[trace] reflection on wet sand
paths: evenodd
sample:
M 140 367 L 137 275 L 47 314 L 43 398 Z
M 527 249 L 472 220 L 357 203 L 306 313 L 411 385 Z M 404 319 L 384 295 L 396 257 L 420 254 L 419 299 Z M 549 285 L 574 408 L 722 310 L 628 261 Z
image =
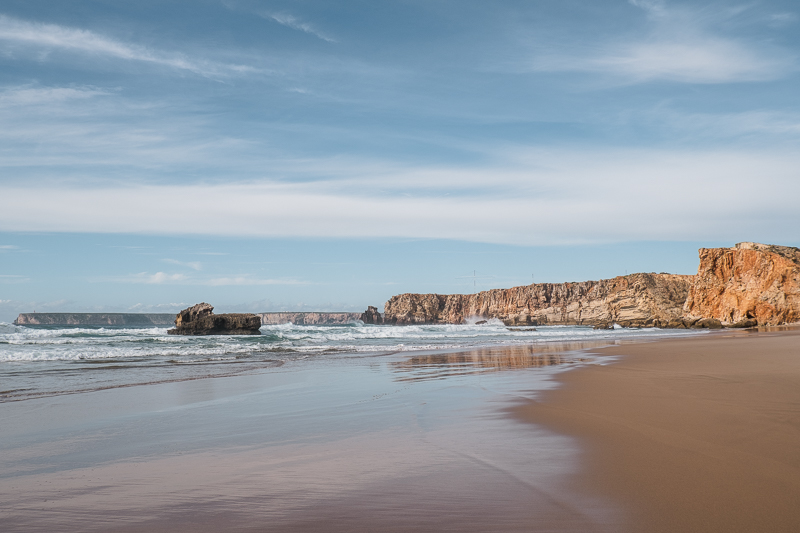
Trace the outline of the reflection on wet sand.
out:
M 401 361 L 391 363 L 390 368 L 396 374 L 395 381 L 416 381 L 436 379 L 444 379 L 448 377 L 478 373 L 572 364 L 587 360 L 585 350 L 594 349 L 614 343 L 592 341 L 594 342 L 573 342 L 533 345 L 511 346 L 481 348 L 460 352 L 417 355 Z

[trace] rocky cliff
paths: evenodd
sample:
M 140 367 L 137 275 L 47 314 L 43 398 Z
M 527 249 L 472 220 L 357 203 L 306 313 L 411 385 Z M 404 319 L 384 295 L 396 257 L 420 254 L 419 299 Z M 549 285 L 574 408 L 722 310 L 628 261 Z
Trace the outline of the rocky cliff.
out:
M 270 312 L 270 313 L 259 313 L 263 325 L 275 325 L 291 323 L 297 325 L 339 325 L 352 323 L 361 319 L 362 313 L 338 312 Z
M 168 330 L 168 334 L 181 335 L 260 335 L 261 320 L 259 316 L 254 314 L 224 314 L 214 315 L 212 305 L 205 303 L 200 303 L 181 311 L 175 319 L 175 328 Z
M 169 326 L 174 323 L 175 314 L 113 313 L 21 313 L 13 323 L 17 325 L 32 326 L 91 326 L 144 327 Z
M 737 244 L 734 248 L 699 249 L 700 263 L 695 282 L 690 289 L 684 310 L 688 317 L 715 318 L 727 326 L 754 320 L 760 324 L 773 325 L 800 321 L 800 249 L 796 248 L 745 242 Z
M 444 323 L 459 324 L 471 319 L 499 319 L 508 325 L 600 325 L 615 323 L 625 326 L 663 326 L 680 319 L 693 276 L 666 274 L 640 273 L 605 280 L 555 284 L 548 283 L 485 291 L 469 295 L 403 294 L 392 297 L 385 305 L 384 322 L 388 324 L 429 324 Z

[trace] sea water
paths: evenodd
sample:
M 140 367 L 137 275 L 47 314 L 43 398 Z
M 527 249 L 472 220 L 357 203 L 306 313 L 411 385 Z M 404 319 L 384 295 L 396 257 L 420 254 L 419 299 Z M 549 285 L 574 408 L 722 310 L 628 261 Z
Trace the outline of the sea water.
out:
M 534 357 L 547 347 L 575 350 L 589 345 L 610 344 L 626 340 L 654 338 L 681 333 L 650 328 L 601 330 L 578 326 L 506 327 L 500 321 L 494 320 L 484 324 L 394 326 L 368 325 L 358 322 L 344 325 L 318 326 L 288 324 L 263 326 L 259 336 L 168 336 L 166 328 L 62 327 L 26 327 L 0 323 L 0 402 L 136 385 L 263 372 L 288 365 L 295 369 L 351 357 L 379 359 L 394 354 L 467 351 L 495 346 L 529 347 L 526 358 Z M 436 364 L 431 362 L 426 368 L 435 368 Z M 462 370 L 472 366 L 464 362 Z M 476 363 L 477 369 L 486 363 Z
M 479 325 L 377 326 L 358 323 L 338 326 L 264 326 L 259 336 L 184 337 L 167 335 L 166 329 L 69 328 L 0 326 L 0 510 L 4 531 L 197 531 L 198 523 L 213 531 L 543 531 L 618 532 L 620 511 L 613 501 L 574 491 L 569 477 L 580 468 L 580 446 L 576 440 L 517 420 L 509 410 L 558 385 L 554 376 L 576 365 L 605 363 L 592 349 L 621 342 L 695 333 L 641 329 L 594 330 L 587 327 L 507 328 L 497 321 Z

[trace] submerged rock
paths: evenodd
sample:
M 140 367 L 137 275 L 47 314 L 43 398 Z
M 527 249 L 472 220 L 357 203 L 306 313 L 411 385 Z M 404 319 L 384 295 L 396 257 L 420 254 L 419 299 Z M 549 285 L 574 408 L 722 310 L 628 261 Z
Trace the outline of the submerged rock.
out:
M 179 312 L 175 320 L 175 328 L 168 330 L 168 334 L 180 335 L 260 335 L 261 319 L 259 315 L 243 313 L 214 315 L 212 305 L 205 303 L 200 303 Z

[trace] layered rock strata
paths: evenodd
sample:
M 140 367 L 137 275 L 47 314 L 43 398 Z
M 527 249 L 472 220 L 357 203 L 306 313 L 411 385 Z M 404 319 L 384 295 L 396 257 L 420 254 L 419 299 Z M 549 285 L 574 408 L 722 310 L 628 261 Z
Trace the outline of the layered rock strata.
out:
M 477 319 L 500 319 L 507 325 L 601 325 L 614 323 L 630 327 L 664 326 L 682 317 L 684 305 L 694 276 L 666 274 L 640 273 L 605 280 L 555 284 L 548 283 L 485 291 L 469 295 L 403 294 L 392 297 L 385 305 L 384 322 L 388 324 L 432 324 L 443 323 L 458 324 Z
M 745 242 L 730 248 L 699 249 L 700 263 L 697 276 L 689 291 L 684 310 L 687 319 L 701 318 L 714 319 L 727 326 L 765 325 L 775 325 L 800 321 L 800 248 Z
M 254 314 L 224 314 L 214 315 L 212 305 L 205 303 L 201 303 L 180 311 L 175 320 L 175 328 L 168 330 L 168 334 L 181 335 L 260 335 L 261 318 Z

